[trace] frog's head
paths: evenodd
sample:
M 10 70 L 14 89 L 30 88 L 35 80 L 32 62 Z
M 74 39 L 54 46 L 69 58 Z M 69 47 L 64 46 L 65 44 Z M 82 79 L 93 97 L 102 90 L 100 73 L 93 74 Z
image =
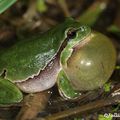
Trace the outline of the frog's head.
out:
M 66 30 L 65 35 L 66 33 L 66 38 L 67 44 L 63 51 L 62 50 L 61 59 L 61 63 L 62 65 L 66 65 L 67 67 L 67 61 L 71 55 L 74 49 L 75 48 L 80 45 L 84 45 L 82 44 L 88 41 L 84 40 L 88 37 L 89 37 L 90 33 L 91 33 L 91 29 L 87 26 L 81 26 L 79 23 L 76 27 L 76 23 L 75 26 L 73 25 L 75 27 L 71 27 Z

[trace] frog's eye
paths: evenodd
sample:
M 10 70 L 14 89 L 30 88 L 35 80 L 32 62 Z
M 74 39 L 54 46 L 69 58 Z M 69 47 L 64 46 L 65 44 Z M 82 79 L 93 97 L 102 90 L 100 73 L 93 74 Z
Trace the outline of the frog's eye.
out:
M 70 28 L 67 33 L 67 40 L 70 41 L 71 39 L 75 39 L 79 33 L 79 36 L 82 36 L 80 37 L 85 36 L 90 32 L 90 28 L 89 28 L 86 26 L 82 26 L 78 28 Z
M 77 30 L 73 28 L 69 29 L 67 33 L 67 37 L 68 41 L 75 38 L 76 36 L 76 34 Z

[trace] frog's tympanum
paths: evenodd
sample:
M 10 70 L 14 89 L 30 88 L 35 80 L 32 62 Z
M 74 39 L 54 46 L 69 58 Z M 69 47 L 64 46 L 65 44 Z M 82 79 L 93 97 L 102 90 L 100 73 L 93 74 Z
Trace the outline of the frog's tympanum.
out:
M 57 83 L 58 89 L 62 96 L 68 99 L 75 99 L 80 95 L 80 91 L 87 91 L 97 89 L 103 86 L 103 85 L 110 77 L 115 67 L 116 55 L 115 49 L 109 38 L 102 34 L 91 30 L 88 26 L 84 26 L 72 19 L 68 17 L 63 23 L 56 26 L 44 33 L 40 35 L 33 37 L 28 40 L 21 41 L 16 43 L 16 44 L 5 50 L 0 52 L 0 75 L 1 73 L 0 82 L 0 105 L 6 105 L 15 103 L 20 102 L 23 98 L 22 92 L 29 93 L 33 93 L 43 91 L 49 89 Z

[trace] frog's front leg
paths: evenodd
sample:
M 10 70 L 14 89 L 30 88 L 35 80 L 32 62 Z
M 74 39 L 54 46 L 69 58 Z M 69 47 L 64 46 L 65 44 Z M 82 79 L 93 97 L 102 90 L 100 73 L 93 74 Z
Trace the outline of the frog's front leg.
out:
M 63 70 L 61 70 L 58 75 L 57 79 L 57 83 L 59 90 L 58 88 L 59 92 L 63 98 L 68 99 L 74 99 L 81 95 L 81 93 L 73 89 L 73 88 L 69 80 L 69 79 Z

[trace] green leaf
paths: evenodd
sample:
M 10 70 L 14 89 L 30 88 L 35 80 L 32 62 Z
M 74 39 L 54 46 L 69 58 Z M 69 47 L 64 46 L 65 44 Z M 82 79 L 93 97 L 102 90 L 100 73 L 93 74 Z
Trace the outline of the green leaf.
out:
M 82 118 L 80 117 L 76 117 L 78 118 L 74 118 L 74 120 L 82 120 Z
M 16 85 L 10 82 L 10 81 L 3 78 L 0 78 L 0 106 L 2 106 L 16 103 L 20 102 L 23 98 L 22 92 L 15 86 Z
M 114 33 L 113 34 L 118 36 L 119 38 L 120 36 L 120 28 L 116 25 L 112 24 L 114 25 L 112 25 L 107 28 L 108 32 Z
M 78 21 L 82 24 L 88 25 L 89 26 L 93 26 L 100 15 L 106 8 L 106 3 L 104 2 L 96 2 L 96 4 L 86 10 L 78 19 Z
M 0 15 L 2 13 L 12 5 L 18 0 L 0 0 Z
M 111 84 L 110 83 L 106 83 L 104 86 L 104 91 L 106 92 L 110 92 L 111 88 Z
M 114 108 L 113 108 L 112 112 L 117 112 L 120 108 L 120 104 L 119 104 Z
M 106 112 L 103 116 L 101 113 L 98 117 L 98 120 L 112 120 L 112 114 L 107 114 Z
M 37 0 L 37 10 L 40 12 L 46 12 L 47 8 L 46 3 L 45 5 L 45 0 Z
M 116 70 L 120 70 L 120 66 L 118 64 L 115 68 Z

